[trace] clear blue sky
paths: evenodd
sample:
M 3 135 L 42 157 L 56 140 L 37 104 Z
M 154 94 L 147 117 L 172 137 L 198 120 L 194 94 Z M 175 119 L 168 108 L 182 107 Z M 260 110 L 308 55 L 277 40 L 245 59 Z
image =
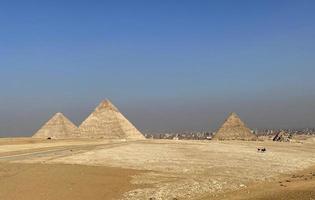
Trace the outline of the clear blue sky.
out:
M 78 125 L 103 98 L 110 98 L 129 119 L 143 131 L 186 130 L 215 130 L 230 111 L 238 112 L 251 128 L 286 128 L 315 127 L 315 1 L 291 0 L 263 1 L 192 1 L 136 1 L 12 1 L 0 1 L 0 136 L 21 135 L 30 135 L 55 112 L 63 112 Z

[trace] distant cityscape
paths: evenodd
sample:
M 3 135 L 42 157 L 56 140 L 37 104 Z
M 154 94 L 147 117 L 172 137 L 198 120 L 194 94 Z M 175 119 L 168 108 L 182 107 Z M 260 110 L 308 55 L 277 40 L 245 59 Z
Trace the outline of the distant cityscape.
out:
M 181 132 L 145 132 L 144 134 L 147 139 L 160 139 L 181 140 L 211 140 L 213 135 L 216 133 L 214 132 L 209 132 L 195 131 L 197 132 L 189 131 L 185 131 Z M 297 135 L 315 135 L 315 128 L 304 128 L 302 129 L 269 129 L 257 130 L 259 129 L 252 130 L 253 133 L 258 136 L 264 136 L 271 137 L 276 135 L 281 132 L 285 132 L 287 134 L 292 136 Z

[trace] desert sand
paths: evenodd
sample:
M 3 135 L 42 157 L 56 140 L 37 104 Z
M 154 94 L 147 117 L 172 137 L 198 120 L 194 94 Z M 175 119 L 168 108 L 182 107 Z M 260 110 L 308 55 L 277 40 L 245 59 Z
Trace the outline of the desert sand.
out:
M 0 199 L 5 200 L 28 200 L 59 199 L 80 200 L 93 199 L 97 200 L 112 199 L 119 199 L 124 193 L 136 188 L 134 185 L 130 184 L 131 176 L 139 174 L 137 171 L 117 168 L 84 166 L 74 165 L 53 165 L 31 164 L 22 164 L 0 163 Z
M 315 165 L 305 170 L 300 171 L 291 174 L 278 177 L 275 180 L 257 183 L 254 183 L 248 187 L 243 189 L 218 195 L 216 198 L 208 197 L 203 199 L 226 200 L 232 199 L 237 200 L 284 200 L 308 200 L 315 199 Z
M 181 141 L 159 140 L 131 141 L 118 140 L 114 141 L 102 140 L 39 140 L 23 138 L 19 139 L 0 139 L 0 199 L 11 200 L 46 199 L 50 200 L 61 199 L 189 199 L 294 199 L 309 199 L 314 197 L 314 189 L 315 143 L 311 142 L 299 143 L 283 143 L 252 141 Z M 256 148 L 262 146 L 267 148 L 267 153 L 258 153 Z

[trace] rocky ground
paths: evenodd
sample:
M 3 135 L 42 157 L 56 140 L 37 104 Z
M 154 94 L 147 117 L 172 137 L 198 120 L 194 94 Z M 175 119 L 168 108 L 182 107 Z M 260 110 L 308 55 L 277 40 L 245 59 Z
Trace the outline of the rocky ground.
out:
M 26 199 L 28 192 L 32 196 L 28 199 L 44 199 L 30 191 L 40 191 L 48 199 L 61 199 L 62 195 L 68 199 L 76 199 L 80 196 L 87 198 L 86 193 L 90 187 L 95 199 L 210 199 L 247 199 L 257 199 L 254 194 L 263 195 L 258 193 L 274 188 L 271 183 L 276 185 L 280 188 L 270 193 L 275 193 L 279 191 L 293 191 L 299 185 L 307 191 L 311 188 L 302 185 L 312 184 L 313 175 L 309 174 L 308 179 L 297 174 L 298 178 L 292 178 L 287 182 L 287 177 L 293 176 L 295 172 L 309 168 L 315 165 L 315 144 L 311 142 L 307 143 L 244 142 L 192 141 L 177 141 L 153 140 L 126 142 L 122 141 L 87 141 L 83 140 L 77 141 L 45 141 L 24 139 L 16 141 L 12 140 L 8 141 L 0 140 L 0 199 Z M 267 153 L 258 153 L 256 147 L 267 147 Z M 109 192 L 103 192 L 109 190 L 114 191 L 111 197 Z M 32 180 L 37 171 L 36 182 Z M 23 193 L 23 196 L 11 196 Z M 54 190 L 58 195 L 51 195 Z M 101 188 L 106 188 L 102 193 Z
M 205 197 L 204 200 L 210 199 L 217 200 L 228 200 L 232 199 L 237 200 L 295 200 L 311 200 L 315 199 L 315 165 L 305 170 L 300 171 L 278 177 L 276 179 L 268 181 L 255 183 L 250 184 L 249 186 L 236 191 L 224 193 L 218 195 L 214 198 L 210 197 Z

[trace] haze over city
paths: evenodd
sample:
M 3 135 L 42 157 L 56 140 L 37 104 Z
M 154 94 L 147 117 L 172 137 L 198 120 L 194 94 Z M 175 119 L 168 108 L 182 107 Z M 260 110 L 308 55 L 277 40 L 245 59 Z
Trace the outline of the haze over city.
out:
M 108 98 L 142 131 L 215 131 L 230 112 L 237 112 L 250 128 L 313 128 L 315 124 L 315 86 L 315 54 L 314 1 L 197 1 L 129 1 L 102 2 L 72 1 L 37 2 L 32 4 L 28 2 L 2 1 L 0 5 L 0 136 L 20 136 L 31 135 L 35 131 L 56 112 L 62 112 L 78 125 L 82 122 L 101 100 Z

